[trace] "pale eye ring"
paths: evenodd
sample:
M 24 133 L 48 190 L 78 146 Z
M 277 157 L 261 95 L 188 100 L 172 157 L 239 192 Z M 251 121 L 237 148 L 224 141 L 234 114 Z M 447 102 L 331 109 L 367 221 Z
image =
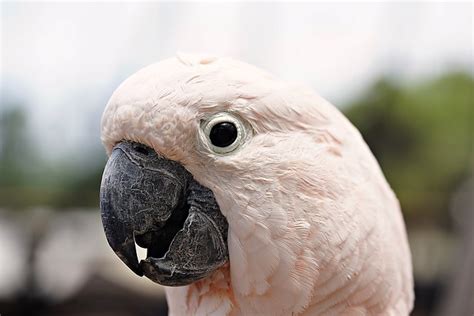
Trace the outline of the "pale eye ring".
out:
M 237 149 L 241 145 L 245 138 L 245 127 L 238 117 L 230 113 L 222 112 L 223 113 L 218 113 L 209 118 L 202 123 L 202 127 L 207 144 L 212 151 L 219 154 L 224 154 L 229 153 Z

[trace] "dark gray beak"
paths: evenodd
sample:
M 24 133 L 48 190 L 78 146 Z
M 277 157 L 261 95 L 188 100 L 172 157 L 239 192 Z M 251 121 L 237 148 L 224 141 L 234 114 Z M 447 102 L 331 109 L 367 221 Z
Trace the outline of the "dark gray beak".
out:
M 225 264 L 228 260 L 227 235 L 228 225 L 217 204 L 212 191 L 196 182 L 188 171 L 178 163 L 161 157 L 152 149 L 143 144 L 124 141 L 115 146 L 104 170 L 100 193 L 100 202 L 103 225 L 109 245 L 127 266 L 140 276 L 144 275 L 154 281 L 163 285 L 174 286 L 186 285 L 203 278 Z M 147 249 L 147 258 L 139 263 L 136 252 L 135 243 Z

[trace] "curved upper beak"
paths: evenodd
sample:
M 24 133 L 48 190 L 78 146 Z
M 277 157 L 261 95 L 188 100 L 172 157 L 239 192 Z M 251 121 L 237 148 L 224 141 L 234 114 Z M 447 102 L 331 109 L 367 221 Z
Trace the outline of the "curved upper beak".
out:
M 145 275 L 152 280 L 165 285 L 183 285 L 191 283 L 208 275 L 228 261 L 227 236 L 228 223 L 221 213 L 212 192 L 195 181 L 190 173 L 178 163 L 161 157 L 152 149 L 141 144 L 125 141 L 120 143 L 114 148 L 103 173 L 100 195 L 101 214 L 105 233 L 110 246 L 123 262 L 138 275 Z M 135 244 L 148 249 L 147 258 L 139 263 L 136 251 Z

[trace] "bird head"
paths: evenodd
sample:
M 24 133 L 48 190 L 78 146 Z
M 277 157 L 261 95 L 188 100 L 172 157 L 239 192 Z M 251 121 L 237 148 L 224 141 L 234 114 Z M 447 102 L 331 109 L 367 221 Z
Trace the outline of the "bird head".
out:
M 373 254 L 363 253 L 358 245 L 362 243 L 373 247 L 376 252 L 404 233 L 397 203 L 376 162 L 357 131 L 337 109 L 308 89 L 281 81 L 266 72 L 244 63 L 228 58 L 208 58 L 181 55 L 144 68 L 126 80 L 114 93 L 108 103 L 102 118 L 102 140 L 110 157 L 104 172 L 101 188 L 102 219 L 109 244 L 121 259 L 134 271 L 164 285 L 187 285 L 207 277 L 220 268 L 229 264 L 235 296 L 262 296 L 261 306 L 270 288 L 276 293 L 299 293 L 285 299 L 286 306 L 306 307 L 314 296 L 315 285 L 333 275 L 343 274 L 341 284 L 357 276 L 359 266 L 352 267 L 347 252 L 358 251 L 359 262 L 367 262 Z M 135 250 L 135 243 L 148 249 L 147 258 L 139 262 Z M 386 202 L 395 210 L 380 210 Z M 382 240 L 379 231 L 388 231 Z M 334 273 L 339 264 L 342 270 Z

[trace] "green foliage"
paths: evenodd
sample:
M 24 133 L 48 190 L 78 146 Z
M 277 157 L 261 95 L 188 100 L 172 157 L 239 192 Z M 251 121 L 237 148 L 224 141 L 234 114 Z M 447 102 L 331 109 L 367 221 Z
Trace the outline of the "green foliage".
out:
M 358 100 L 349 106 L 345 114 L 358 128 L 381 165 L 388 180 L 399 197 L 405 215 L 425 220 L 442 222 L 447 219 L 447 211 L 451 194 L 472 169 L 474 89 L 474 79 L 468 75 L 461 73 L 450 73 L 436 79 L 409 86 L 399 85 L 387 79 L 380 80 Z
M 0 124 L 0 208 L 17 209 L 23 209 L 40 206 L 51 207 L 60 210 L 75 207 L 92 207 L 97 208 L 99 204 L 99 199 L 98 195 L 102 171 L 106 160 L 104 153 L 87 153 L 87 157 L 81 157 L 95 162 L 86 169 L 80 168 L 73 163 L 47 163 L 40 158 L 30 140 L 27 133 L 27 117 L 21 106 L 13 106 L 1 113 Z
M 4 111 L 0 116 L 0 186 L 17 186 L 26 181 L 26 176 L 24 166 L 28 166 L 30 154 L 28 151 L 29 143 L 24 131 L 24 127 L 26 124 L 26 116 L 21 107 L 15 106 Z

